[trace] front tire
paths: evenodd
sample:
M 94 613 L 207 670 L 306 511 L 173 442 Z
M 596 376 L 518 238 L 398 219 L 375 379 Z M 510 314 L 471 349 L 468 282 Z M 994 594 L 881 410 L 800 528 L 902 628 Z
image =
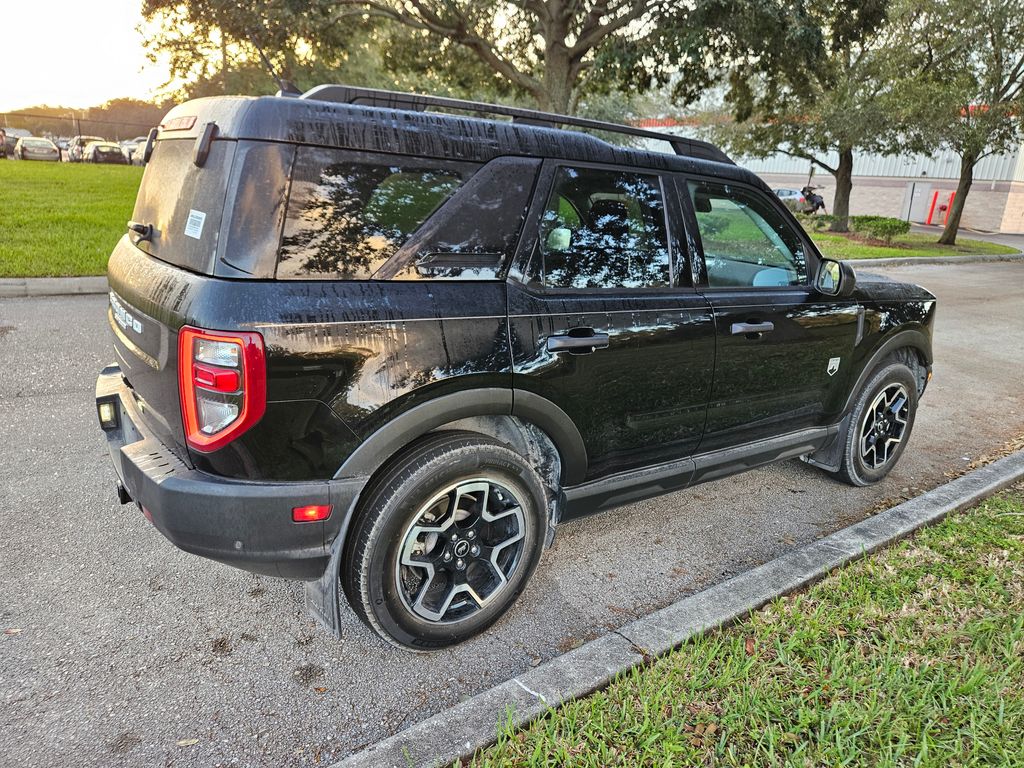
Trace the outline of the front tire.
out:
M 354 522 L 341 575 L 342 586 L 352 607 L 364 622 L 388 642 L 423 652 L 457 644 L 485 630 L 503 615 L 523 591 L 540 558 L 546 526 L 546 495 L 539 475 L 521 456 L 499 443 L 473 433 L 449 432 L 430 436 L 396 459 L 373 485 Z
M 836 477 L 854 486 L 868 486 L 883 480 L 899 460 L 911 435 L 918 404 L 917 380 L 913 372 L 902 362 L 891 362 L 878 370 L 869 380 L 855 403 L 846 439 L 842 461 Z

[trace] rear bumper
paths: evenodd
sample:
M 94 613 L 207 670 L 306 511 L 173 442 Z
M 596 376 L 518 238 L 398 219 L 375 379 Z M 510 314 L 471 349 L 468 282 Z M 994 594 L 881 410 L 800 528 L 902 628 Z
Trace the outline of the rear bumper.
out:
M 362 480 L 267 483 L 224 479 L 188 467 L 149 431 L 139 417 L 138 406 L 118 367 L 110 366 L 101 371 L 96 384 L 96 403 L 111 402 L 119 417 L 117 425 L 104 429 L 111 460 L 121 485 L 161 533 L 182 550 L 260 574 L 307 580 L 320 578 L 329 559 L 331 544 L 347 517 L 362 485 Z M 332 504 L 332 514 L 325 522 L 295 523 L 290 516 L 293 506 Z

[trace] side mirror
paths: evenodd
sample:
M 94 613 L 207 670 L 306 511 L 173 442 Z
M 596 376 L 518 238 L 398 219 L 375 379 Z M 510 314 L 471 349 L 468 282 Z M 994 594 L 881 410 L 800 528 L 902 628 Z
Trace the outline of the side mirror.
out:
M 825 295 L 846 298 L 852 295 L 856 286 L 856 279 L 854 270 L 848 263 L 836 261 L 831 259 L 823 259 L 818 270 L 815 282 L 815 287 L 818 292 Z

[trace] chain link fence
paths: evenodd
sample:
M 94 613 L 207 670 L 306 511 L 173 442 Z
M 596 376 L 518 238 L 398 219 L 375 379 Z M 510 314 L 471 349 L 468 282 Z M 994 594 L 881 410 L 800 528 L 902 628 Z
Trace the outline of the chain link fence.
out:
M 73 111 L 64 116 L 58 116 L 24 113 L 0 113 L 0 127 L 9 135 L 30 135 L 54 139 L 61 138 L 68 138 L 79 135 L 97 136 L 110 141 L 120 141 L 146 135 L 155 124 L 82 117 L 77 117 Z

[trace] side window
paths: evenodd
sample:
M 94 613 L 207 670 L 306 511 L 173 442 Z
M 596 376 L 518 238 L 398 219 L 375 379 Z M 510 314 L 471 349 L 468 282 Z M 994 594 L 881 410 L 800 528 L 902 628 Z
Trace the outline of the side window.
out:
M 669 260 L 663 196 L 659 176 L 604 169 L 562 167 L 557 171 L 546 209 L 541 219 L 540 246 L 543 263 L 543 281 L 547 286 L 571 288 L 632 288 L 669 285 Z
M 300 147 L 297 153 L 276 276 L 287 279 L 367 279 L 394 254 L 406 240 L 476 169 L 476 165 L 381 156 L 373 157 L 350 152 L 312 147 Z
M 719 183 L 690 181 L 687 186 L 695 211 L 705 259 L 709 285 L 713 287 L 743 286 L 770 287 L 801 285 L 806 283 L 807 273 L 805 254 L 800 239 L 783 217 L 773 207 L 754 192 L 742 187 Z

